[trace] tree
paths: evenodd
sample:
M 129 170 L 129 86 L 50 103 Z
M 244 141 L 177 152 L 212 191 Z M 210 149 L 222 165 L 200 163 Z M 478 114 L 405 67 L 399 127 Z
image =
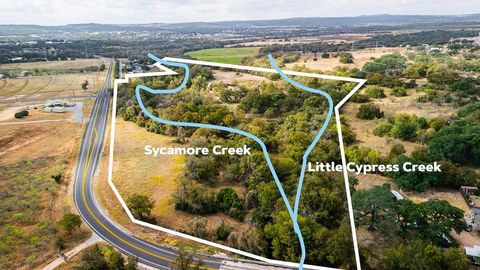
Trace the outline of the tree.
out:
M 428 244 L 420 240 L 415 240 L 407 244 L 401 244 L 396 247 L 390 247 L 385 250 L 386 264 L 387 269 L 410 270 L 434 270 L 438 269 L 453 270 L 465 270 L 470 269 L 470 265 L 469 260 L 465 253 L 461 250 L 456 248 L 448 248 L 441 252 L 437 247 L 432 244 Z
M 342 217 L 344 213 L 341 209 L 343 204 L 341 193 L 342 192 L 335 187 L 335 180 L 323 175 L 318 175 L 312 174 L 305 177 L 304 187 L 302 195 L 302 204 L 301 209 L 303 209 L 304 213 L 313 218 L 317 222 L 329 228 L 333 228 L 338 226 L 338 222 Z
M 153 209 L 154 205 L 147 196 L 136 194 L 132 194 L 127 200 L 127 205 L 133 216 L 137 219 L 145 221 L 151 221 L 151 210 Z
M 204 237 L 206 233 L 206 229 L 208 221 L 207 219 L 203 218 L 194 218 L 189 224 L 190 231 L 191 231 L 194 236 L 199 237 Z
M 353 55 L 350 53 L 345 53 L 343 52 L 339 54 L 339 60 L 341 63 L 350 64 L 348 63 L 353 63 Z
M 72 232 L 80 227 L 82 222 L 80 216 L 72 213 L 65 213 L 63 217 L 58 223 L 68 234 L 71 234 Z
M 194 156 L 189 156 L 186 161 L 186 165 L 188 173 L 187 174 L 188 177 L 195 180 L 198 180 L 204 183 L 212 183 L 215 179 L 219 172 L 220 168 L 217 161 L 213 156 L 204 156 L 200 157 Z
M 88 80 L 85 80 L 81 85 L 82 88 L 85 92 L 88 88 L 89 84 Z
M 98 245 L 99 244 L 95 244 L 95 245 L 87 249 L 82 255 L 80 264 L 78 268 L 80 270 L 89 270 L 108 269 L 108 265 L 106 260 L 105 259 L 101 249 Z
M 431 139 L 428 142 L 428 153 L 435 159 L 447 159 L 453 162 L 463 164 L 470 162 L 476 164 L 480 164 L 480 125 L 475 123 L 464 121 L 458 121 L 451 125 L 440 129 L 439 131 L 432 135 Z
M 125 266 L 125 270 L 138 270 L 137 263 L 138 265 L 138 259 L 135 257 L 133 257 L 129 256 L 127 260 L 127 265 Z
M 216 197 L 216 201 L 220 208 L 224 210 L 225 211 L 227 211 L 234 207 L 239 207 L 242 205 L 240 199 L 239 199 L 237 194 L 233 188 L 227 187 L 229 188 L 223 188 L 217 193 Z
M 443 265 L 442 269 L 449 270 L 461 270 L 466 269 L 464 270 L 470 269 L 470 260 L 463 250 L 458 248 L 446 248 L 442 254 L 442 265 Z
M 386 96 L 382 87 L 377 86 L 373 85 L 368 85 L 365 89 L 365 93 L 368 97 L 373 98 L 382 98 L 386 97 Z
M 418 211 L 419 214 L 416 223 L 421 236 L 425 240 L 442 246 L 444 241 L 444 236 L 448 236 L 451 231 L 454 230 L 459 233 L 464 229 L 465 224 L 463 211 L 451 205 L 446 201 L 433 199 L 435 200 L 429 200 L 420 204 Z
M 372 72 L 384 74 L 388 71 L 392 71 L 401 70 L 405 67 L 406 59 L 405 57 L 398 53 L 394 53 L 392 54 L 384 55 L 373 60 L 373 62 L 367 62 L 362 68 L 362 70 L 368 73 L 374 73 Z
M 427 270 L 433 270 L 440 269 L 441 261 L 441 254 L 439 249 L 432 244 L 426 245 L 423 241 L 419 240 L 413 240 L 409 245 L 400 244 L 398 247 L 388 248 L 385 251 L 386 261 L 387 265 L 387 269 L 412 270 L 424 269 Z
M 454 82 L 458 78 L 458 74 L 450 69 L 446 64 L 433 64 L 428 70 L 427 75 L 427 79 L 431 82 L 440 85 L 445 86 L 446 84 L 450 84 Z
M 392 196 L 390 189 L 390 185 L 385 184 L 381 186 L 375 186 L 368 190 L 359 190 L 354 192 L 352 198 L 352 203 L 354 207 L 355 216 L 359 225 L 368 225 L 368 230 L 375 230 L 382 229 L 382 227 L 390 227 L 392 221 L 388 211 L 392 206 L 393 203 Z
M 59 251 L 65 248 L 65 245 L 64 240 L 62 235 L 58 234 L 57 234 L 55 238 L 54 246 L 55 244 L 55 246 Z
M 186 251 L 184 247 L 180 247 L 176 255 L 176 258 L 174 263 L 172 266 L 172 270 L 199 270 L 203 268 L 204 262 L 201 260 L 197 260 L 196 264 L 194 261 L 193 256 L 193 252 Z
M 408 162 L 415 165 L 425 165 L 426 163 L 420 161 L 413 158 L 402 155 L 396 158 L 395 164 L 401 169 L 396 172 L 391 172 L 390 175 L 394 180 L 397 185 L 402 188 L 407 190 L 411 190 L 421 192 L 426 190 L 430 186 L 436 185 L 440 179 L 440 174 L 437 172 L 422 172 L 417 170 L 408 172 L 402 170 L 404 163 Z
M 116 250 L 112 247 L 108 246 L 104 248 L 104 256 L 108 265 L 108 269 L 111 270 L 125 270 L 124 260 L 121 253 Z
M 392 89 L 392 94 L 397 97 L 403 97 L 408 95 L 408 94 L 405 88 L 403 87 L 394 87 L 393 91 Z
M 231 231 L 230 230 L 227 226 L 226 228 L 224 221 L 222 220 L 219 226 L 216 231 L 216 235 L 218 240 L 226 240 L 228 237 Z
M 417 126 L 413 123 L 403 122 L 399 122 L 401 123 L 396 123 L 392 130 L 392 135 L 396 138 L 397 138 L 408 141 L 413 141 L 416 137 Z
M 385 115 L 384 114 L 377 105 L 373 104 L 361 104 L 359 110 L 356 115 L 358 118 L 363 119 L 371 120 L 377 118 L 381 118 Z

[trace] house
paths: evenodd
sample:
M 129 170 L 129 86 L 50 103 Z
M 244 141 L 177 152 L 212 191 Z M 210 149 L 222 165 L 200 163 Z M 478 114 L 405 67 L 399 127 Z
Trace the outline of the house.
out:
M 477 187 L 469 186 L 461 186 L 460 189 L 460 191 L 464 196 L 468 194 L 469 195 L 473 195 L 477 194 L 478 190 L 478 188 Z
M 465 252 L 467 256 L 471 258 L 472 263 L 476 265 L 480 265 L 480 246 L 474 245 L 473 247 L 465 246 Z
M 2 73 L 0 73 L 0 79 L 6 78 L 6 76 Z

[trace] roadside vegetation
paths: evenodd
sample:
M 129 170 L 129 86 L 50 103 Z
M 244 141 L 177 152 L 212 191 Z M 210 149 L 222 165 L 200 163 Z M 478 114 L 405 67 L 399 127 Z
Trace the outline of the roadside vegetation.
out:
M 55 258 L 57 254 L 72 248 L 87 237 L 89 233 L 82 226 L 82 222 L 79 216 L 73 213 L 66 197 L 66 189 L 70 181 L 71 162 L 73 145 L 79 137 L 79 124 L 66 123 L 44 126 L 34 125 L 20 128 L 17 126 L 3 127 L 0 136 L 0 268 L 4 269 L 35 268 Z M 63 134 L 61 138 L 54 134 Z M 16 145 L 22 145 L 18 150 Z M 44 144 L 50 147 L 45 149 Z

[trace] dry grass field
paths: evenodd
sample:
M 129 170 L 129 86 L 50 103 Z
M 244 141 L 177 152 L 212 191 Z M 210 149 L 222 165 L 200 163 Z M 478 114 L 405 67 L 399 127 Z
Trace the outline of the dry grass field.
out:
M 54 246 L 55 236 L 55 223 L 62 217 L 65 212 L 74 211 L 69 194 L 68 187 L 73 178 L 73 171 L 82 130 L 81 124 L 66 122 L 55 122 L 24 125 L 9 125 L 0 127 L 0 191 L 2 195 L 0 202 L 0 247 L 1 251 L 0 262 L 0 269 L 33 269 L 55 258 L 57 250 Z M 88 236 L 89 232 L 83 224 L 82 230 L 65 238 L 66 249 L 70 249 Z M 61 172 L 62 179 L 59 185 L 50 176 Z
M 291 68 L 297 65 L 301 66 L 304 65 L 308 68 L 315 70 L 324 71 L 332 71 L 338 66 L 342 67 L 355 68 L 361 69 L 365 63 L 371 59 L 372 57 L 376 58 L 388 53 L 398 52 L 404 54 L 407 50 L 404 48 L 373 48 L 369 49 L 365 49 L 359 50 L 352 52 L 353 58 L 353 63 L 349 64 L 344 64 L 339 62 L 339 58 L 332 57 L 324 59 L 319 55 L 317 55 L 317 61 L 313 61 L 313 54 L 306 54 L 302 56 L 299 60 L 293 63 L 286 64 L 287 68 Z
M 105 73 L 84 73 L 60 75 L 42 76 L 8 79 L 2 79 L 3 85 L 0 84 L 0 100 L 12 100 L 14 103 L 16 99 L 33 98 L 52 98 L 59 95 L 84 95 L 95 92 L 98 87 L 103 82 Z M 85 91 L 82 89 L 81 85 L 86 79 L 89 83 L 89 89 Z
M 93 66 L 99 66 L 104 63 L 105 65 L 108 61 L 100 59 L 83 59 L 69 60 L 59 61 L 37 62 L 14 63 L 4 64 L 0 64 L 0 71 L 19 70 L 42 69 L 55 69 L 62 70 L 60 69 L 79 68 L 83 68 Z
M 175 138 L 151 133 L 133 123 L 117 118 L 116 127 L 113 173 L 113 180 L 120 193 L 125 200 L 134 193 L 138 193 L 149 197 L 156 203 L 152 213 L 156 220 L 158 225 L 170 228 L 176 230 L 188 231 L 188 225 L 191 220 L 198 216 L 175 210 L 174 203 L 172 197 L 176 191 L 180 180 L 184 173 L 185 165 L 185 157 L 180 155 L 164 155 L 156 157 L 148 156 L 144 155 L 144 146 L 148 144 L 157 147 L 181 147 L 182 145 L 174 143 Z M 207 231 L 213 232 L 219 224 L 221 220 L 225 220 L 226 225 L 230 225 L 235 228 L 239 228 L 243 225 L 224 214 L 220 214 L 208 215 L 208 221 Z
M 420 143 L 404 141 L 387 136 L 381 137 L 373 135 L 373 131 L 377 124 L 383 121 L 400 113 L 415 114 L 419 117 L 424 117 L 430 119 L 437 117 L 442 117 L 447 118 L 455 114 L 456 109 L 451 105 L 445 104 L 441 106 L 430 103 L 421 103 L 415 100 L 422 94 L 410 89 L 409 96 L 403 97 L 395 97 L 390 94 L 390 89 L 385 91 L 387 97 L 382 99 L 371 99 L 370 103 L 378 105 L 385 115 L 383 119 L 366 120 L 360 119 L 356 117 L 360 104 L 348 102 L 342 107 L 342 111 L 349 125 L 356 135 L 360 146 L 365 146 L 377 150 L 383 155 L 387 155 L 393 145 L 398 144 L 404 145 L 408 155 L 414 150 L 422 146 Z

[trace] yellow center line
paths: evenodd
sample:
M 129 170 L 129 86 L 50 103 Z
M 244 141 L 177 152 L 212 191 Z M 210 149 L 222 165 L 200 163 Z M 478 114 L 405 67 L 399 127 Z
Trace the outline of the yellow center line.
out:
M 124 243 L 131 247 L 149 255 L 172 263 L 175 261 L 165 257 L 151 252 L 129 242 L 119 236 L 104 224 L 95 216 L 88 203 L 86 198 L 85 191 L 85 186 L 87 174 L 87 169 L 90 165 L 91 160 L 93 156 L 92 135 L 95 131 L 95 139 L 93 145 L 97 144 L 98 137 L 98 133 L 95 127 L 98 116 L 98 112 L 101 110 L 98 107 L 96 112 L 94 120 L 93 127 L 90 133 L 89 146 L 87 152 L 88 157 L 87 161 L 84 165 L 84 174 L 82 180 L 82 195 L 83 201 L 87 209 L 90 214 L 100 226 L 101 226 L 113 236 Z M 205 268 L 204 269 L 213 270 L 216 268 Z

